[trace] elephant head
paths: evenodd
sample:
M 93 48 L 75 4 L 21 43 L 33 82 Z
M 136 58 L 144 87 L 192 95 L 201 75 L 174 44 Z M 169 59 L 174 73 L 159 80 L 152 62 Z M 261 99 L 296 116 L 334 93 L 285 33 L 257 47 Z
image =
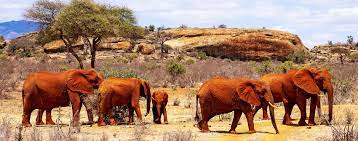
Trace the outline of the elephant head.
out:
M 146 97 L 147 102 L 146 111 L 147 109 L 145 116 L 147 116 L 149 114 L 150 110 L 151 96 L 150 87 L 148 83 L 146 81 L 142 80 L 141 81 L 141 89 L 140 87 L 141 91 L 141 95 L 142 97 Z
M 91 69 L 89 70 L 73 70 L 69 71 L 68 77 L 67 80 L 67 85 L 68 89 L 74 92 L 80 93 L 83 94 L 92 94 L 94 93 L 94 89 L 98 89 L 98 88 L 100 84 L 103 80 L 103 78 L 98 75 L 95 70 Z
M 237 88 L 237 93 L 239 98 L 243 101 L 252 105 L 256 106 L 260 106 L 265 103 L 267 103 L 269 104 L 271 120 L 272 124 L 275 129 L 277 134 L 279 133 L 275 120 L 274 109 L 275 107 L 273 103 L 274 103 L 273 95 L 272 94 L 269 86 L 265 83 L 261 81 L 255 80 L 247 80 L 245 81 L 239 85 L 239 88 Z
M 321 90 L 322 91 L 326 94 L 328 94 L 329 114 L 329 123 L 332 119 L 333 105 L 333 86 L 331 80 L 331 76 L 328 70 L 324 69 L 320 69 L 312 67 L 310 68 L 306 68 L 295 72 L 292 79 L 295 85 L 309 94 L 315 95 L 319 95 Z

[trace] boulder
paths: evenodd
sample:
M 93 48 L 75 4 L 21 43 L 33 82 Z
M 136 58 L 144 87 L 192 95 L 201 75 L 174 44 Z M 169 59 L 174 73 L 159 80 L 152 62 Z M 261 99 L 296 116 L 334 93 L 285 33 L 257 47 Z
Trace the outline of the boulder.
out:
M 138 46 L 138 52 L 140 52 L 140 53 L 145 55 L 149 55 L 155 52 L 155 45 L 146 43 L 140 43 Z
M 161 31 L 162 36 L 170 38 L 164 44 L 174 49 L 189 51 L 204 51 L 208 56 L 246 60 L 259 60 L 274 59 L 283 60 L 287 56 L 292 53 L 300 51 L 305 51 L 307 50 L 298 36 L 290 33 L 281 31 L 264 29 L 251 29 L 229 28 L 188 28 L 184 29 L 172 29 Z
M 99 46 L 98 50 L 130 50 L 132 47 L 130 42 L 128 41 L 120 41 L 122 42 L 112 43 L 104 43 Z

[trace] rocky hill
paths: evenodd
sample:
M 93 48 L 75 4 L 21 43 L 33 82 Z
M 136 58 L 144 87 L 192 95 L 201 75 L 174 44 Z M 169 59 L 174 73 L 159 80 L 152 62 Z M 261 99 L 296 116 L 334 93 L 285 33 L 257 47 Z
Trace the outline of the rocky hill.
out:
M 209 56 L 245 60 L 257 60 L 274 59 L 283 60 L 288 55 L 292 53 L 306 50 L 299 37 L 296 35 L 286 32 L 274 30 L 262 29 L 250 29 L 228 28 L 186 28 L 184 29 L 169 29 L 161 31 L 159 34 L 159 38 L 164 38 L 164 46 L 174 49 L 168 53 L 179 52 L 195 52 L 204 52 Z M 145 36 L 145 38 L 138 40 L 136 45 L 133 46 L 129 40 L 121 37 L 114 37 L 103 40 L 98 48 L 99 51 L 106 51 L 117 50 L 110 53 L 112 56 L 117 52 L 140 52 L 141 54 L 148 55 L 155 53 L 159 54 L 160 42 L 157 37 L 158 33 L 152 32 Z M 36 47 L 36 49 L 49 54 L 64 52 L 65 48 L 64 44 L 60 39 L 49 43 L 41 47 Z M 84 48 L 84 43 L 80 40 L 74 45 L 79 48 Z M 17 42 L 15 40 L 27 38 L 25 37 L 21 37 L 10 42 Z M 29 34 L 32 40 L 33 34 Z M 98 53 L 100 56 L 102 53 Z
M 217 29 L 209 28 L 189 28 L 187 29 L 172 29 L 163 31 L 163 34 L 173 38 L 165 42 L 165 45 L 170 46 L 171 48 L 188 51 L 202 51 L 211 56 L 225 58 L 231 58 L 243 60 L 256 60 L 275 59 L 282 60 L 288 55 L 295 52 L 307 50 L 298 36 L 290 33 L 281 31 L 264 29 L 250 29 L 228 28 L 215 28 Z
M 358 43 L 357 45 L 341 44 L 335 44 L 333 45 L 320 45 L 316 46 L 312 49 L 310 51 L 313 60 L 317 62 L 338 62 L 340 61 L 340 57 L 343 56 L 343 60 L 347 62 L 352 62 L 357 60 L 356 55 L 354 54 L 358 54 Z

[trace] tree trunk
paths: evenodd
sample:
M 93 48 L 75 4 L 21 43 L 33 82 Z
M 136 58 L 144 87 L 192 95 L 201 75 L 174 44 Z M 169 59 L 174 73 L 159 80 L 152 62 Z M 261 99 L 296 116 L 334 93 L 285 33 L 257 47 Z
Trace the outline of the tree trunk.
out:
M 73 47 L 67 47 L 69 52 L 75 57 L 79 64 L 79 69 L 84 69 L 84 67 L 81 59 L 75 52 L 72 48 Z
M 63 42 L 64 42 L 67 49 L 67 52 L 71 53 L 76 59 L 78 61 L 79 65 L 79 69 L 84 69 L 84 67 L 81 59 L 76 53 L 73 49 L 72 46 L 72 44 L 69 39 L 67 39 L 62 35 L 61 34 L 61 38 Z
M 90 50 L 91 50 L 91 68 L 95 68 L 96 55 L 97 47 L 97 46 L 100 42 L 100 37 L 96 38 L 94 38 L 92 44 L 92 46 Z

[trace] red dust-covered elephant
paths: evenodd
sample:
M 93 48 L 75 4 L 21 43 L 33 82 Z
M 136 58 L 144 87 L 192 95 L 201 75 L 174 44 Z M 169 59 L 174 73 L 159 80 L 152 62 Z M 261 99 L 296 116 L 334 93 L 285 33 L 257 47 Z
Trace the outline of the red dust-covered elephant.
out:
M 55 124 L 51 117 L 51 111 L 53 108 L 67 106 L 71 103 L 72 104 L 73 120 L 73 125 L 75 126 L 79 125 L 79 114 L 82 103 L 81 96 L 85 96 L 89 94 L 93 94 L 95 89 L 99 88 L 99 84 L 104 80 L 98 75 L 95 70 L 80 70 L 75 69 L 62 72 L 39 72 L 30 74 L 27 78 L 24 83 L 22 92 L 23 104 L 23 114 L 22 125 L 26 127 L 31 126 L 30 120 L 31 112 L 35 109 L 40 109 L 40 111 L 46 110 L 46 124 Z M 37 124 L 42 124 L 41 121 L 37 121 Z
M 316 107 L 318 107 L 318 113 L 320 114 L 321 109 L 320 104 L 320 91 L 322 91 L 326 94 L 327 92 L 329 116 L 328 122 L 332 121 L 333 107 L 333 88 L 329 71 L 325 69 L 321 69 L 313 67 L 310 67 L 299 70 L 291 70 L 285 74 L 269 74 L 262 77 L 261 80 L 269 84 L 274 98 L 275 102 L 282 102 L 285 98 L 287 102 L 284 102 L 285 114 L 283 120 L 283 124 L 289 125 L 292 124 L 290 116 L 292 111 L 293 106 L 297 104 L 301 112 L 301 116 L 300 120 L 298 124 L 302 126 L 306 125 L 314 125 L 316 124 L 314 120 Z M 310 109 L 310 113 L 308 121 L 308 124 L 305 122 L 306 116 L 306 100 L 311 97 Z M 268 116 L 266 110 L 267 107 L 263 106 L 263 114 L 264 118 Z M 257 112 L 261 107 L 257 107 L 254 112 Z
M 152 102 L 153 106 L 152 109 L 153 115 L 153 119 L 154 123 L 161 124 L 161 115 L 165 116 L 164 117 L 164 123 L 167 124 L 168 124 L 168 122 L 167 111 L 166 106 L 168 102 L 168 94 L 164 91 L 154 91 L 152 95 Z
M 150 90 L 149 84 L 145 81 L 140 79 L 132 78 L 108 78 L 103 81 L 100 86 L 99 91 L 100 98 L 99 109 L 99 113 L 98 126 L 106 126 L 105 118 L 104 120 L 106 114 L 109 118 L 111 126 L 117 124 L 112 113 L 111 109 L 115 106 L 122 106 L 127 105 L 129 110 L 129 123 L 133 125 L 133 121 L 134 110 L 140 123 L 142 120 L 142 113 L 141 115 L 139 100 L 141 96 L 146 98 L 147 102 L 147 111 L 146 115 L 148 115 L 150 110 L 151 95 Z
M 198 101 L 199 99 L 201 111 L 201 120 L 198 122 L 197 127 L 204 132 L 209 132 L 208 121 L 213 117 L 220 114 L 228 113 L 234 111 L 234 118 L 231 125 L 229 132 L 234 133 L 242 113 L 244 113 L 248 121 L 249 133 L 253 133 L 256 132 L 254 128 L 253 118 L 253 111 L 252 106 L 259 106 L 264 103 L 268 103 L 270 105 L 270 113 L 273 127 L 278 135 L 279 132 L 276 125 L 274 114 L 274 101 L 269 86 L 265 83 L 261 81 L 256 80 L 240 79 L 224 79 L 221 78 L 217 79 L 211 79 L 205 82 L 201 87 L 197 95 L 196 104 L 196 120 L 199 120 Z

